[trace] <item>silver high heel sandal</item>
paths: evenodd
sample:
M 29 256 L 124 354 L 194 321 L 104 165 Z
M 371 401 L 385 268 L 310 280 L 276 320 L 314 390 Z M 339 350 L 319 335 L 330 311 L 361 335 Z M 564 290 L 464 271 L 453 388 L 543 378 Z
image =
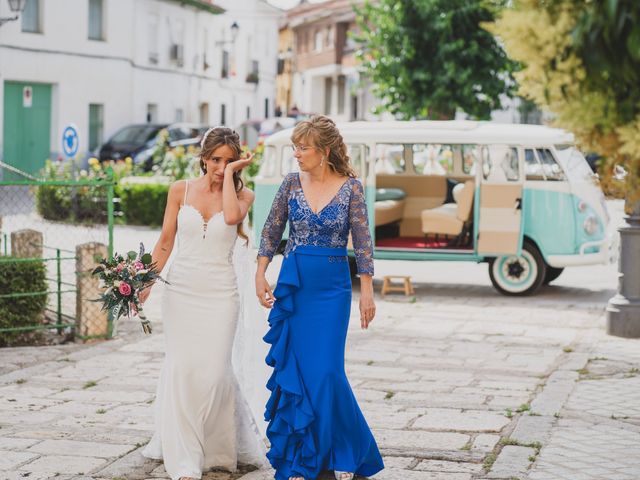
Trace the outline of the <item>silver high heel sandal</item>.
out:
M 335 479 L 338 480 L 350 480 L 354 479 L 354 473 L 350 472 L 345 472 L 336 470 L 335 472 L 334 470 Z

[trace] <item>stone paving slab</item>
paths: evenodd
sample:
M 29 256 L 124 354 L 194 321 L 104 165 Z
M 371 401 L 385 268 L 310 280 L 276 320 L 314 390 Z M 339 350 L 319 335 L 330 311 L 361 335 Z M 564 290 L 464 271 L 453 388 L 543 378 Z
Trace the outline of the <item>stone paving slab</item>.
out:
M 640 438 L 636 370 L 640 365 L 639 343 L 604 337 L 604 308 L 616 285 L 615 265 L 569 269 L 551 286 L 543 287 L 535 297 L 511 298 L 498 295 L 488 282 L 486 265 L 380 261 L 374 287 L 379 291 L 382 274 L 411 273 L 416 291 L 415 298 L 396 294 L 377 299 L 378 314 L 369 331 L 361 331 L 355 321 L 350 326 L 346 356 L 348 374 L 356 395 L 380 445 L 387 468 L 372 479 L 480 480 L 484 478 L 555 479 L 637 479 Z M 0 459 L 0 480 L 54 478 L 61 480 L 167 479 L 162 465 L 139 455 L 152 433 L 152 403 L 165 340 L 159 320 L 159 302 L 163 288 L 158 287 L 147 302 L 146 311 L 156 327 L 152 336 L 143 336 L 136 320 L 120 322 L 118 339 L 89 345 L 74 344 L 40 348 L 0 349 Z M 142 239 L 151 248 L 158 234 L 157 230 L 116 227 L 116 249 L 125 251 Z M 205 473 L 204 480 L 264 480 L 274 478 L 270 470 Z M 268 276 L 274 282 L 280 260 L 277 256 Z M 352 314 L 357 315 L 357 295 L 353 295 Z
M 635 480 L 640 477 L 640 420 L 638 405 L 640 398 L 638 375 L 640 368 L 639 340 L 605 337 L 601 332 L 596 343 L 590 347 L 590 357 L 574 375 L 574 381 L 570 392 L 558 413 L 554 426 L 538 457 L 529 472 L 527 478 L 533 480 L 577 479 L 592 480 Z

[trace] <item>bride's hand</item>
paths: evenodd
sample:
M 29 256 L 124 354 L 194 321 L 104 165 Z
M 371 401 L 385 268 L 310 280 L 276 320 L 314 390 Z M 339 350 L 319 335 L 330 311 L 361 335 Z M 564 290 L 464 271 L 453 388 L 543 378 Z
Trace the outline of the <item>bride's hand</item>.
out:
M 272 308 L 275 301 L 275 298 L 272 291 L 270 286 L 266 279 L 264 274 L 257 273 L 255 278 L 256 294 L 261 305 L 267 308 Z
M 255 155 L 251 152 L 247 152 L 245 156 L 235 161 L 228 163 L 225 168 L 225 173 L 227 170 L 233 173 L 241 170 L 251 164 Z
M 138 297 L 140 303 L 142 304 L 146 301 L 149 296 L 151 291 L 151 287 L 148 287 L 143 290 L 139 292 Z

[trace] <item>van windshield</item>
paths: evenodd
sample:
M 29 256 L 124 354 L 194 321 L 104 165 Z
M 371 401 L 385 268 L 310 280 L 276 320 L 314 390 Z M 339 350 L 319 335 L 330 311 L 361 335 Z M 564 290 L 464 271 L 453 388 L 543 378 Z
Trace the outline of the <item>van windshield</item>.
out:
M 568 145 L 555 145 L 558 160 L 566 174 L 571 181 L 590 181 L 593 177 L 593 173 L 582 153 L 575 147 Z

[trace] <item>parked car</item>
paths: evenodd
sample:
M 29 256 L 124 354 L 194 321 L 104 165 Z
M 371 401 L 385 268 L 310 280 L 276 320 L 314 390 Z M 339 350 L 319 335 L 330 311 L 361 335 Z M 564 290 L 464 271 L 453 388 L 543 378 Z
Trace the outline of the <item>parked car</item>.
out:
M 165 128 L 169 134 L 168 140 L 171 147 L 182 145 L 186 146 L 199 144 L 202 136 L 206 130 L 204 126 L 186 123 L 176 123 L 172 124 L 134 124 L 123 127 L 108 139 L 99 149 L 98 156 L 99 161 L 124 159 L 130 156 L 135 164 L 145 164 L 145 169 L 150 169 L 152 155 L 160 133 Z

